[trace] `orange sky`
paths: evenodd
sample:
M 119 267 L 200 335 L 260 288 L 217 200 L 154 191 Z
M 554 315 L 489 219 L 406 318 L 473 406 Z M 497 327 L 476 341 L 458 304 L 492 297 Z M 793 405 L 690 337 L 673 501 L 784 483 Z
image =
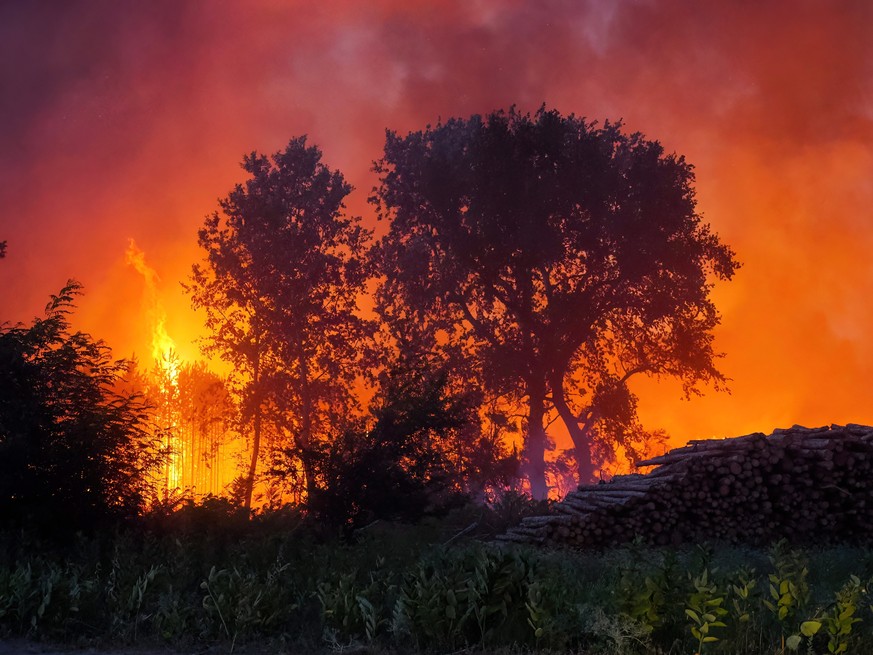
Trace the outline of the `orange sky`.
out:
M 869 383 L 873 376 L 873 5 L 867 0 L 769 0 L 725 2 L 588 0 L 326 1 L 94 2 L 2 3 L 0 13 L 0 238 L 8 240 L 8 257 L 0 263 L 0 319 L 30 320 L 70 276 L 86 285 L 77 324 L 113 345 L 118 356 L 151 352 L 150 297 L 141 275 L 124 261 L 132 238 L 159 276 L 158 292 L 167 316 L 166 328 L 183 358 L 195 358 L 198 322 L 179 286 L 197 257 L 196 232 L 204 217 L 243 175 L 238 165 L 244 152 L 281 150 L 292 136 L 306 133 L 357 188 L 351 209 L 372 220 L 365 198 L 374 181 L 368 166 L 380 153 L 386 127 L 407 132 L 439 119 L 517 106 L 533 111 L 541 104 L 592 119 L 619 118 L 697 165 L 699 209 L 744 264 L 735 280 L 714 289 L 724 319 L 716 338 L 733 391 L 684 402 L 673 385 L 639 384 L 645 423 L 668 430 L 677 444 L 689 438 L 731 435 L 798 423 L 873 422 Z

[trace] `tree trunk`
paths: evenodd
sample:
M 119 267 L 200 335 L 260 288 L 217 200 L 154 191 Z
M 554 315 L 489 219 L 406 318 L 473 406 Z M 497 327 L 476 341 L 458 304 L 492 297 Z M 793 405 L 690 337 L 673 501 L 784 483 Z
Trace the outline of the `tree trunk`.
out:
M 547 437 L 543 423 L 545 414 L 545 389 L 542 383 L 537 382 L 529 385 L 529 398 L 528 427 L 524 447 L 524 472 L 530 483 L 532 497 L 537 500 L 545 500 L 548 496 L 548 487 L 546 481 L 545 453 Z
M 307 450 L 300 449 L 300 458 L 305 478 L 305 484 L 307 501 L 311 499 L 316 490 L 315 479 L 315 469 L 312 454 Z
M 562 376 L 554 376 L 551 381 L 553 401 L 559 415 L 566 427 L 573 442 L 576 456 L 578 480 L 579 484 L 589 484 L 595 480 L 594 464 L 592 460 L 590 428 L 581 426 L 579 419 L 573 413 L 568 404 L 564 395 Z
M 256 406 L 253 422 L 253 436 L 252 455 L 246 481 L 244 506 L 246 510 L 250 510 L 257 467 L 261 437 L 262 421 L 260 406 Z
M 314 470 L 312 454 L 313 426 L 313 402 L 309 377 L 309 366 L 302 346 L 298 358 L 301 374 L 301 427 L 300 434 L 297 444 L 304 473 L 307 499 L 311 498 L 315 488 Z
M 259 454 L 262 426 L 261 395 L 259 373 L 260 356 L 258 351 L 259 345 L 259 339 L 255 338 L 255 356 L 253 364 L 252 383 L 252 387 L 254 391 L 254 399 L 255 403 L 253 421 L 253 433 L 252 455 L 245 485 L 245 489 L 244 508 L 250 511 Z

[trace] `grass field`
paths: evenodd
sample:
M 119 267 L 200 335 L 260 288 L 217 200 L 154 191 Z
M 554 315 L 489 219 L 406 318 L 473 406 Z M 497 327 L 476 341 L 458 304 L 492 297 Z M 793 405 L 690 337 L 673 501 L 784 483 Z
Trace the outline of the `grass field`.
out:
M 320 533 L 294 515 L 265 517 L 252 523 L 212 521 L 206 514 L 162 529 L 138 528 L 76 539 L 71 543 L 49 543 L 24 534 L 3 534 L 0 567 L 0 634 L 7 644 L 47 644 L 104 649 L 174 649 L 181 652 L 455 652 L 696 653 L 867 653 L 873 652 L 873 548 L 851 546 L 797 549 L 784 542 L 764 551 L 726 545 L 700 545 L 658 550 L 638 543 L 597 552 L 579 552 L 500 546 L 468 536 L 495 528 L 494 520 L 471 507 L 444 518 L 414 526 L 375 524 L 351 542 Z M 476 526 L 460 537 L 465 526 Z

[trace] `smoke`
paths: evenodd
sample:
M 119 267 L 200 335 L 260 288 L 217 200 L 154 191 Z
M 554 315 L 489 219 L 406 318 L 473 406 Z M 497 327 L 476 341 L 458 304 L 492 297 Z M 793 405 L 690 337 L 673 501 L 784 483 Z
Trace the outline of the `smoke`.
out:
M 237 164 L 245 151 L 275 152 L 300 133 L 322 147 L 327 165 L 341 169 L 356 188 L 348 209 L 372 220 L 366 197 L 374 182 L 369 163 L 379 156 L 386 128 L 406 132 L 443 119 L 516 106 L 529 112 L 546 105 L 593 119 L 618 119 L 687 157 L 697 168 L 699 209 L 745 265 L 734 282 L 714 288 L 724 321 L 716 337 L 734 393 L 685 402 L 670 384 L 640 384 L 644 417 L 652 427 L 665 427 L 679 440 L 801 423 L 873 420 L 865 385 L 873 372 L 872 297 L 873 190 L 873 5 L 865 0 L 816 0 L 704 3 L 676 0 L 454 0 L 435 2 L 218 2 L 202 5 L 159 0 L 134 6 L 102 0 L 51 6 L 38 3 L 3 3 L 0 9 L 0 176 L 0 240 L 8 240 L 8 255 L 0 264 L 0 318 L 24 321 L 73 275 L 87 287 L 78 322 L 126 355 L 151 343 L 126 257 L 127 237 L 134 233 L 161 277 L 167 331 L 190 359 L 202 323 L 177 284 L 199 256 L 195 230 L 242 176 Z

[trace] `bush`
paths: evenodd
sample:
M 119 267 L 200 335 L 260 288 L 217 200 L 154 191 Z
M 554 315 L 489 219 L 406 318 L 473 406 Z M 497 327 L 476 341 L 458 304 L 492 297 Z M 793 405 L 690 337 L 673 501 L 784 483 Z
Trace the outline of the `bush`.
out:
M 108 346 L 81 332 L 71 333 L 68 318 L 81 287 L 72 281 L 47 305 L 45 318 L 35 320 L 31 326 L 0 327 L 0 513 L 6 526 L 32 527 L 57 536 L 137 515 L 142 510 L 148 475 L 159 463 L 160 453 L 149 435 L 147 408 L 140 398 L 116 390 L 127 364 L 112 360 Z

